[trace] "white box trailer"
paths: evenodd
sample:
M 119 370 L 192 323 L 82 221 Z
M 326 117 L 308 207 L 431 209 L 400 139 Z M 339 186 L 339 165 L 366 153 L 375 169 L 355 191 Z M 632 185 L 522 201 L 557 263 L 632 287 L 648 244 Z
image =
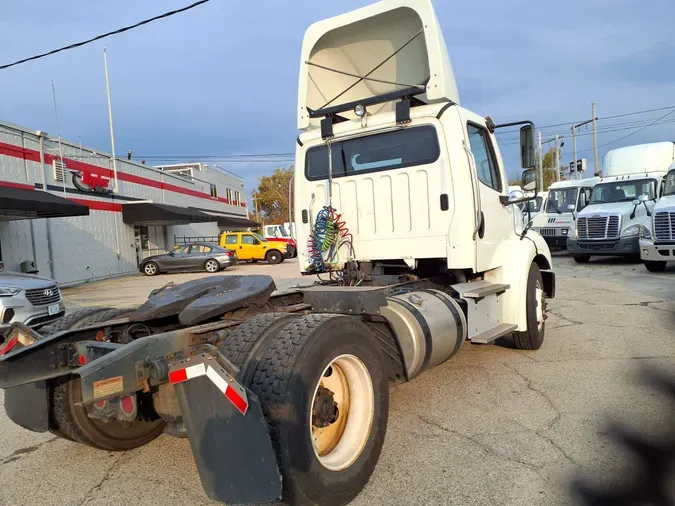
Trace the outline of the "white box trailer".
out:
M 5 388 L 4 407 L 11 420 L 33 431 L 47 432 L 104 450 L 126 450 L 145 444 L 163 431 L 188 437 L 203 486 L 209 498 L 230 503 L 285 501 L 294 504 L 344 505 L 356 497 L 369 480 L 384 444 L 389 408 L 389 382 L 408 381 L 453 357 L 464 343 L 487 344 L 507 335 L 518 349 L 536 350 L 545 342 L 546 297 L 554 297 L 555 281 L 549 248 L 539 234 L 520 225 L 519 201 L 509 199 L 506 173 L 494 132 L 499 127 L 521 126 L 520 150 L 524 192 L 536 188 L 533 123 L 526 121 L 500 125 L 460 106 L 450 62 L 436 16 L 429 0 L 388 0 L 311 25 L 304 38 L 301 60 L 295 176 L 295 217 L 301 273 L 324 276 L 318 285 L 279 293 L 270 276 L 214 276 L 160 289 L 130 315 L 92 310 L 63 321 L 40 337 L 24 327 L 15 326 L 0 349 L 0 388 Z
M 569 229 L 574 227 L 577 214 L 585 208 L 590 198 L 592 188 L 599 182 L 601 178 L 587 178 L 583 179 L 555 182 L 549 186 L 545 207 L 533 218 L 532 228 L 540 233 L 550 247 L 566 248 Z
M 663 195 L 664 178 L 669 167 L 675 160 L 675 142 L 659 142 L 625 147 L 609 151 L 603 159 L 602 178 L 593 189 L 588 206 L 578 214 L 573 235 L 568 236 L 567 246 L 570 254 L 578 263 L 587 263 L 592 256 L 605 255 L 632 257 L 640 257 L 639 236 L 642 224 L 651 216 L 656 199 Z
M 668 261 L 675 262 L 675 164 L 671 164 L 664 181 L 662 194 L 653 207 L 651 218 L 647 218 L 642 224 L 639 241 L 641 258 L 646 268 L 652 272 L 661 272 L 665 270 Z

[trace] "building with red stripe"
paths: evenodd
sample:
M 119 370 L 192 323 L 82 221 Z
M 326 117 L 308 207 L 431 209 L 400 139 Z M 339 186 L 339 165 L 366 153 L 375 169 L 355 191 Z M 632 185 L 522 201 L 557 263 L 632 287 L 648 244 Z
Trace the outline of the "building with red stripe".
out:
M 243 180 L 229 171 L 199 163 L 154 167 L 132 160 L 117 158 L 114 165 L 111 155 L 56 138 L 46 133 L 0 122 L 0 186 L 7 192 L 16 192 L 16 199 L 31 200 L 31 192 L 45 192 L 87 207 L 90 214 L 49 218 L 48 202 L 39 206 L 42 212 L 17 211 L 4 199 L 0 213 L 0 261 L 6 270 L 20 270 L 22 262 L 33 262 L 40 274 L 52 277 L 62 284 L 71 284 L 136 272 L 139 261 L 149 255 L 166 252 L 173 248 L 175 236 L 216 236 L 222 229 L 240 229 L 255 226 L 248 219 Z

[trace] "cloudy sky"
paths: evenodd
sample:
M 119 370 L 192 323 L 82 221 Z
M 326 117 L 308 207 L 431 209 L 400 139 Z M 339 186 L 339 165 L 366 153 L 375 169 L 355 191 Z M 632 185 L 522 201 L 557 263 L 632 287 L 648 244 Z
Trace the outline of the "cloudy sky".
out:
M 305 0 L 214 0 L 196 9 L 84 47 L 0 71 L 0 119 L 32 128 L 56 133 L 51 81 L 56 85 L 62 136 L 100 150 L 110 150 L 102 50 L 107 46 L 118 153 L 133 149 L 135 157 L 215 156 L 247 153 L 288 153 L 294 151 L 296 92 L 300 50 L 304 29 L 314 21 L 368 4 L 367 0 L 320 2 Z M 542 127 L 590 118 L 590 103 L 595 100 L 599 118 L 675 105 L 675 45 L 672 24 L 675 14 L 673 0 L 570 0 L 566 2 L 534 2 L 522 0 L 467 2 L 436 0 L 435 5 L 455 71 L 462 105 L 499 122 L 530 119 Z M 187 4 L 190 0 L 118 0 L 114 1 L 66 0 L 61 2 L 0 0 L 0 65 L 96 35 Z M 658 126 L 637 130 L 668 113 L 669 109 L 599 121 L 601 151 L 636 143 L 675 139 L 675 111 Z M 287 162 L 277 159 L 268 163 L 218 163 L 244 176 L 247 192 L 255 187 L 258 177 Z M 514 135 L 502 134 L 503 149 L 510 174 L 518 174 Z M 546 137 L 556 133 L 566 135 L 563 160 L 572 161 L 569 124 L 542 129 Z M 583 131 L 578 139 L 579 154 L 592 160 L 590 131 Z

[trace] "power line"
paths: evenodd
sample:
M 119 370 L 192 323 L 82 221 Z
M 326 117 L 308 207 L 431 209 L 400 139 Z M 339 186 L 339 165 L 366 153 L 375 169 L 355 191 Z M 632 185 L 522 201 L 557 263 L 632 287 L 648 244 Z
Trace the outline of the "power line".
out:
M 671 106 L 668 106 L 651 109 L 640 110 L 632 112 L 600 117 L 597 118 L 598 121 L 636 115 L 643 114 L 651 112 L 656 112 L 664 110 L 675 109 L 675 105 Z M 581 121 L 578 120 L 573 122 L 569 122 L 540 126 L 536 127 L 539 129 L 551 128 L 563 126 L 570 126 Z M 497 132 L 498 135 L 502 134 L 500 135 L 511 133 L 517 133 L 519 130 L 505 130 Z
M 651 123 L 642 127 L 635 131 L 629 134 L 609 142 L 598 146 L 598 148 L 604 147 L 614 143 L 618 142 L 638 133 L 643 130 L 649 127 L 655 125 L 659 121 L 666 118 L 666 117 L 675 112 L 674 108 L 667 113 L 659 118 L 658 118 Z M 583 153 L 589 150 L 584 150 Z
M 194 8 L 211 0 L 200 0 L 185 7 L 167 12 L 163 14 L 144 20 L 132 25 L 128 26 L 103 34 L 99 35 L 87 40 L 52 50 L 48 52 L 37 55 L 0 66 L 1 70 L 31 61 L 39 59 L 67 50 L 73 49 L 110 36 L 122 33 L 157 20 L 169 17 L 174 15 Z

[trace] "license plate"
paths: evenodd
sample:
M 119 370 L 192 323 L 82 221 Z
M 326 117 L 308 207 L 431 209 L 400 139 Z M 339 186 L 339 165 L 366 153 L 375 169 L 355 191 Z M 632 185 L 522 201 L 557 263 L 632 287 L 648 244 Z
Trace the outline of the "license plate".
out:
M 48 314 L 51 315 L 49 316 L 54 315 L 60 312 L 60 308 L 59 304 L 53 304 L 48 306 Z

